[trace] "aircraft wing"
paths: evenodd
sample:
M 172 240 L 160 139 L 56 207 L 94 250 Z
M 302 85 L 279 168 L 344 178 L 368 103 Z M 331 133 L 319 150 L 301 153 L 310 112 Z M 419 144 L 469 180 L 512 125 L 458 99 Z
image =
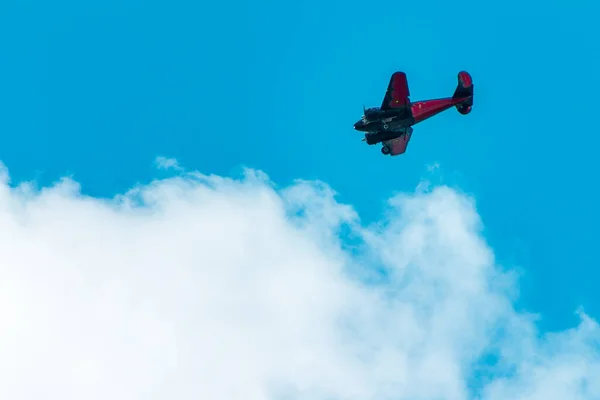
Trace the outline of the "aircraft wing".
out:
M 410 93 L 406 73 L 398 71 L 391 76 L 388 86 L 381 108 L 381 110 L 391 109 L 406 108 L 410 107 L 410 99 L 409 101 Z
M 410 130 L 404 134 L 397 138 L 383 142 L 383 145 L 389 147 L 390 151 L 390 155 L 394 156 L 402 154 L 406 152 L 407 147 L 412 135 L 412 131 Z

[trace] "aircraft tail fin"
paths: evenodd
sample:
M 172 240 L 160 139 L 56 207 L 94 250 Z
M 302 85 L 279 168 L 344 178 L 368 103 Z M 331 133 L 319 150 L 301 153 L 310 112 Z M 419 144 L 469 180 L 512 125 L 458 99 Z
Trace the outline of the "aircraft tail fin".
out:
M 458 112 L 464 115 L 468 114 L 471 110 L 473 105 L 473 93 L 474 95 L 473 86 L 473 82 L 471 77 L 469 73 L 465 71 L 461 71 L 458 75 L 458 84 L 456 89 L 453 95 L 453 98 L 464 98 L 466 100 L 456 105 Z

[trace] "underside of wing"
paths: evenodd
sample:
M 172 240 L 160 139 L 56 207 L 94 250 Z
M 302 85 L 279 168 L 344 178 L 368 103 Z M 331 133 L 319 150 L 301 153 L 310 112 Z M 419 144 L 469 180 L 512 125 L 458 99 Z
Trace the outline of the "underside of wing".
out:
M 389 140 L 384 142 L 383 145 L 389 147 L 389 154 L 393 156 L 399 155 L 405 153 L 409 142 L 411 138 L 412 134 L 412 130 L 408 130 L 408 131 L 397 138 Z
M 388 86 L 381 108 L 382 110 L 389 109 L 406 108 L 411 104 L 409 99 L 410 95 L 406 73 L 398 71 L 392 74 Z

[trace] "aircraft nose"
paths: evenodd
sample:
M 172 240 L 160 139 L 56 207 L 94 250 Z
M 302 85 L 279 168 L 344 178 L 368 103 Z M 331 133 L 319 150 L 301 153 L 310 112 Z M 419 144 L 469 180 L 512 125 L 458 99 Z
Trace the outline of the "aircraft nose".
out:
M 364 124 L 362 120 L 357 121 L 354 125 L 354 129 L 359 130 L 364 126 Z

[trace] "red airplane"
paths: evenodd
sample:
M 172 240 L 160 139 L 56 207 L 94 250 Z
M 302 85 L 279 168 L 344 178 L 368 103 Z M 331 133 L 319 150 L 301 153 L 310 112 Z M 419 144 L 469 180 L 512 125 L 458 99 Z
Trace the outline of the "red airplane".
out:
M 413 102 L 409 100 L 410 94 L 406 74 L 399 71 L 392 75 L 381 107 L 365 109 L 362 119 L 354 124 L 354 128 L 359 131 L 366 132 L 364 140 L 370 145 L 382 143 L 382 154 L 396 156 L 404 153 L 412 135 L 413 130 L 412 126 L 454 106 L 457 108 L 458 112 L 464 115 L 470 113 L 473 105 L 473 83 L 470 74 L 465 71 L 458 72 L 458 85 L 452 97 Z

